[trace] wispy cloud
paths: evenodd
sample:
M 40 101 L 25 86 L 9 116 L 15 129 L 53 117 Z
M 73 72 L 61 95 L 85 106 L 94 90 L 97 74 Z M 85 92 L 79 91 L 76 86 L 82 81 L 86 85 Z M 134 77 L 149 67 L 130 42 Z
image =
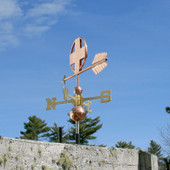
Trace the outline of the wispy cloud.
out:
M 36 25 L 34 25 L 30 24 L 32 25 L 27 25 L 24 30 L 27 34 L 28 32 L 30 36 L 30 34 L 33 35 L 39 35 L 46 31 L 50 29 L 50 26 Z
M 65 7 L 67 4 L 66 2 L 68 1 L 57 1 L 59 0 L 55 1 L 57 0 L 51 2 L 39 4 L 37 4 L 34 6 L 35 7 L 29 10 L 27 15 L 29 16 L 27 17 L 38 17 L 50 15 L 51 17 L 51 15 L 55 15 L 61 12 L 63 12 L 64 9 L 65 11 Z
M 0 20 L 2 20 L 12 18 L 17 17 L 22 15 L 22 11 L 21 8 L 20 8 L 18 3 L 17 0 L 1 0 L 0 3 Z
M 54 24 L 56 24 L 58 19 L 58 15 L 67 11 L 67 7 L 70 3 L 71 0 L 37 0 L 35 1 L 31 0 L 29 1 L 25 0 L 19 1 L 21 0 L 0 0 L 0 50 L 4 49 L 8 46 L 17 46 L 19 43 L 19 39 L 18 34 L 31 36 L 40 35 L 51 28 Z

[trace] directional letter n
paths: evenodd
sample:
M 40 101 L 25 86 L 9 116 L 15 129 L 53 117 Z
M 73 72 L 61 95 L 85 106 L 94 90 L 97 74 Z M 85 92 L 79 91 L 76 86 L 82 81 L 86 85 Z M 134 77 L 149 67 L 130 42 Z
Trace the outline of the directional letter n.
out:
M 56 97 L 52 98 L 52 100 L 48 98 L 46 99 L 47 102 L 47 107 L 46 107 L 46 110 L 51 110 L 51 107 L 52 109 L 56 109 L 56 100 L 58 99 Z M 53 101 L 52 101 L 53 100 Z

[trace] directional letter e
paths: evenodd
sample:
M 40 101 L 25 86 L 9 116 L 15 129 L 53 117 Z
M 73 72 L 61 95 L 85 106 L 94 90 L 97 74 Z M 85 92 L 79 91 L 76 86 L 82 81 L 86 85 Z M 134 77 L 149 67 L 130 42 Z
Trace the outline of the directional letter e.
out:
M 110 93 L 111 95 L 111 90 L 105 90 L 101 92 L 101 103 L 103 103 L 111 101 L 111 97 Z

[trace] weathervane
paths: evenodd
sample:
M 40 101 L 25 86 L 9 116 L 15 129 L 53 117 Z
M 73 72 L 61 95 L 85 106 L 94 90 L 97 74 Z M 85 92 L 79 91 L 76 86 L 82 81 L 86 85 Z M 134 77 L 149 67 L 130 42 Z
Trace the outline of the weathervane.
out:
M 70 54 L 70 64 L 72 71 L 73 69 L 74 74 L 68 77 L 64 76 L 62 82 L 65 84 L 67 80 L 71 79 L 73 77 L 77 76 L 77 85 L 74 90 L 75 95 L 73 96 L 69 94 L 69 89 L 63 86 L 64 100 L 66 101 L 61 101 L 57 102 L 57 97 L 52 98 L 52 100 L 48 98 L 46 100 L 47 102 L 47 106 L 46 110 L 56 109 L 56 104 L 72 103 L 74 106 L 70 112 L 70 116 L 73 121 L 75 121 L 76 125 L 76 143 L 78 144 L 80 143 L 79 128 L 79 122 L 83 120 L 85 117 L 87 112 L 92 113 L 90 107 L 93 103 L 89 100 L 100 99 L 102 104 L 103 103 L 111 101 L 111 90 L 105 90 L 101 92 L 100 96 L 90 97 L 86 98 L 82 96 L 82 89 L 79 85 L 79 75 L 84 72 L 90 69 L 92 69 L 95 74 L 97 74 L 103 70 L 107 65 L 106 60 L 107 62 L 107 53 L 102 53 L 96 54 L 91 66 L 88 67 L 84 69 L 82 69 L 85 63 L 87 56 L 87 47 L 86 43 L 84 39 L 80 37 L 78 37 L 73 43 Z M 87 101 L 87 103 L 84 102 Z

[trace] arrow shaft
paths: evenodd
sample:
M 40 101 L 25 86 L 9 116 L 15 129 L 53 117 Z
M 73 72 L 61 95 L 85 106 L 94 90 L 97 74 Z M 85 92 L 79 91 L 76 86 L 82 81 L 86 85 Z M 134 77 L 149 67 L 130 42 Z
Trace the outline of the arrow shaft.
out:
M 83 102 L 87 100 L 90 100 L 101 99 L 101 103 L 103 103 L 111 101 L 111 97 L 110 93 L 111 95 L 111 90 L 105 90 L 103 91 L 102 91 L 100 96 L 91 97 L 85 98 L 82 99 Z
M 69 101 L 63 101 L 55 102 L 55 105 L 60 104 L 72 103 L 72 100 L 67 100 Z
M 101 96 L 94 96 L 96 97 L 92 97 L 84 98 L 83 101 L 90 100 L 101 99 L 103 97 Z
M 77 75 L 78 75 L 90 69 L 91 69 L 97 65 L 107 61 L 107 58 L 105 58 L 99 61 L 84 69 L 80 71 L 79 72 L 78 74 L 74 74 L 70 76 L 63 79 L 63 81 L 66 81 L 76 76 Z

